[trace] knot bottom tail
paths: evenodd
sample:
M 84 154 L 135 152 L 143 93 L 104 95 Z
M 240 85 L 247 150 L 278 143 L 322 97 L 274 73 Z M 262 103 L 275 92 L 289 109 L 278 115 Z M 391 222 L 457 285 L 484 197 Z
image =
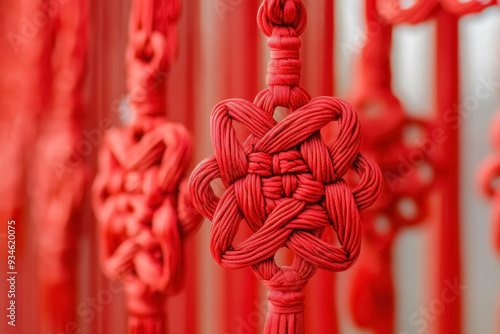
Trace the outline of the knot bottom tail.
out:
M 162 334 L 166 333 L 166 321 L 164 316 L 155 316 L 137 315 L 131 314 L 129 317 L 129 334 Z
M 153 291 L 147 286 L 138 281 L 133 281 L 125 285 L 127 298 L 127 306 L 129 314 L 128 320 L 129 330 L 129 334 L 163 334 L 168 333 L 167 328 L 167 322 L 164 307 L 166 298 L 164 293 L 157 291 Z
M 305 334 L 305 329 L 304 311 L 305 305 L 304 306 L 305 295 L 303 290 L 307 281 L 302 279 L 292 268 L 283 267 L 271 280 L 265 283 L 270 289 L 268 293 L 269 307 L 268 313 L 265 325 L 264 334 Z

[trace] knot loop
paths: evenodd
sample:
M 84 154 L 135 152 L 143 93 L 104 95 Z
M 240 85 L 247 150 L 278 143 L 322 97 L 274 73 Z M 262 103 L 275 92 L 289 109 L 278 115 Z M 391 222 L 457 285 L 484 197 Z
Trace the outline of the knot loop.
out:
M 288 27 L 294 29 L 298 37 L 304 32 L 307 22 L 306 10 L 301 0 L 264 0 L 259 10 L 257 22 L 262 32 L 267 36 L 271 36 L 275 27 Z
M 132 109 L 135 120 L 157 116 L 163 116 L 165 113 L 165 93 L 166 79 L 168 72 L 167 42 L 165 36 L 159 33 L 155 32 L 148 36 L 145 32 L 139 32 L 131 38 L 131 45 L 127 51 L 127 88 L 130 95 L 130 106 Z
M 265 0 L 260 7 L 258 17 L 258 23 L 262 31 L 269 37 L 268 44 L 270 51 L 270 61 L 268 65 L 268 72 L 266 80 L 269 88 L 268 93 L 264 95 L 265 100 L 269 100 L 268 107 L 263 109 L 272 114 L 277 106 L 281 106 L 294 110 L 306 104 L 310 99 L 309 94 L 299 87 L 301 76 L 300 48 L 301 44 L 299 37 L 303 32 L 307 22 L 305 8 L 300 0 Z
M 140 122 L 145 118 L 165 115 L 165 80 L 171 64 L 175 57 L 177 40 L 176 35 L 176 23 L 180 10 L 180 5 L 178 0 L 163 1 L 159 0 L 134 0 L 129 25 L 129 43 L 126 56 L 127 70 L 127 87 L 130 97 L 130 105 L 136 120 Z

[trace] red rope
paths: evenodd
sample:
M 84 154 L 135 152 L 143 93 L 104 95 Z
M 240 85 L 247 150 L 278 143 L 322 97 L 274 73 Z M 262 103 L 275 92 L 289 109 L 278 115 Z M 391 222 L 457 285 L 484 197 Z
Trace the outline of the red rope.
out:
M 373 161 L 359 153 L 360 131 L 357 115 L 350 105 L 336 98 L 322 97 L 310 100 L 308 93 L 300 86 L 301 63 L 299 59 L 300 37 L 306 26 L 305 6 L 298 0 L 265 0 L 259 9 L 258 23 L 262 31 L 269 37 L 268 43 L 271 53 L 267 79 L 269 88 L 260 93 L 253 104 L 244 100 L 234 99 L 221 102 L 213 109 L 211 122 L 212 138 L 215 155 L 204 160 L 194 171 L 190 180 L 190 191 L 195 207 L 212 221 L 211 246 L 212 255 L 219 265 L 234 269 L 252 266 L 256 274 L 269 288 L 269 310 L 264 333 L 304 333 L 304 286 L 317 268 L 339 271 L 349 268 L 358 257 L 360 248 L 360 227 L 359 211 L 371 205 L 379 194 L 381 178 L 380 171 Z M 292 267 L 278 267 L 274 261 L 275 252 L 286 246 L 296 253 Z M 339 127 L 337 138 L 325 146 L 318 131 L 331 121 L 338 121 Z M 250 238 L 238 245 L 233 245 L 239 226 L 244 219 L 253 232 Z M 238 142 L 232 120 L 240 123 L 250 131 L 251 135 L 243 145 Z M 338 247 L 321 240 L 324 230 L 332 225 L 342 246 Z M 350 168 L 360 176 L 360 182 L 353 192 L 342 179 Z M 219 177 L 227 189 L 220 200 L 212 191 L 210 182 Z M 287 107 L 292 113 L 278 124 L 273 117 L 275 107 Z
M 127 85 L 130 95 L 130 107 L 135 117 L 131 124 L 107 133 L 99 158 L 99 174 L 95 180 L 93 201 L 101 231 L 104 271 L 111 279 L 123 279 L 126 291 L 130 333 L 165 333 L 166 321 L 163 308 L 166 296 L 179 291 L 182 281 L 183 253 L 182 248 L 183 240 L 197 229 L 201 218 L 193 209 L 187 193 L 187 183 L 183 178 L 189 164 L 192 148 L 192 139 L 183 126 L 167 122 L 165 118 L 165 79 L 175 53 L 174 23 L 178 15 L 179 5 L 178 1 L 135 0 L 133 6 L 130 24 L 130 41 L 127 53 Z

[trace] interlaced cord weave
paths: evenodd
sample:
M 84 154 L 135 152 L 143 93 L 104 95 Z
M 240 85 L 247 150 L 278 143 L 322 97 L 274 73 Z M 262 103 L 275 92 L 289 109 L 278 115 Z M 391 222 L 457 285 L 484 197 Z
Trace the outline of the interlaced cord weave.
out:
M 183 240 L 198 228 L 201 216 L 193 209 L 187 191 L 187 180 L 183 179 L 191 159 L 192 138 L 182 125 L 167 122 L 165 118 L 165 78 L 176 53 L 175 24 L 179 11 L 179 1 L 149 0 L 134 0 L 130 23 L 130 41 L 127 52 L 127 86 L 130 96 L 130 108 L 134 116 L 133 122 L 121 129 L 114 129 L 106 135 L 99 157 L 99 173 L 94 184 L 93 202 L 100 227 L 103 255 L 103 267 L 107 276 L 113 279 L 123 279 L 126 292 L 130 333 L 166 333 L 164 306 L 166 296 L 176 292 L 181 288 L 183 257 Z
M 371 205 L 380 193 L 381 172 L 373 160 L 359 153 L 361 131 L 356 112 L 348 103 L 333 97 L 319 97 L 311 100 L 308 93 L 300 86 L 301 69 L 299 36 L 303 33 L 307 22 L 305 8 L 300 0 L 264 0 L 258 14 L 258 25 L 268 38 L 271 55 L 267 78 L 268 88 L 257 95 L 254 103 L 238 99 L 227 100 L 218 104 L 212 112 L 211 125 L 212 142 L 215 154 L 199 164 L 191 175 L 189 189 L 195 208 L 212 221 L 211 236 L 211 253 L 216 262 L 223 267 L 235 269 L 250 266 L 268 288 L 269 309 L 264 332 L 268 334 L 304 333 L 304 287 L 317 268 L 339 271 L 348 269 L 358 258 L 361 242 L 361 225 L 359 211 Z M 291 267 L 278 267 L 274 259 L 277 251 L 284 247 L 294 250 L 295 256 Z M 324 144 L 319 130 L 332 121 L 338 122 L 338 135 L 329 145 Z M 244 220 L 253 232 L 252 236 L 238 245 L 233 245 L 239 226 Z M 336 232 L 340 246 L 329 244 L 321 240 L 324 230 L 331 225 Z M 233 125 L 234 120 L 247 128 L 251 134 L 242 145 L 238 140 Z M 350 169 L 359 175 L 359 184 L 352 191 L 343 178 Z M 227 189 L 219 199 L 211 189 L 211 181 L 220 178 Z M 290 114 L 279 123 L 272 117 L 277 107 L 289 108 Z

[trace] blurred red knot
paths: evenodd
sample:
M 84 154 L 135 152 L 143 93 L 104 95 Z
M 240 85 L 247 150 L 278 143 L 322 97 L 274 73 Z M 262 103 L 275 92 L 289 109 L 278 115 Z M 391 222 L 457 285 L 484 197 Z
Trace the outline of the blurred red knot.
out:
M 100 227 L 103 253 L 103 268 L 109 278 L 124 280 L 127 298 L 127 306 L 130 313 L 129 328 L 130 333 L 166 333 L 164 306 L 166 296 L 178 291 L 182 284 L 183 240 L 195 231 L 199 225 L 201 217 L 192 206 L 187 190 L 187 181 L 184 177 L 191 159 L 193 140 L 183 125 L 168 123 L 165 118 L 165 79 L 175 51 L 168 48 L 168 40 L 176 37 L 165 35 L 174 31 L 172 20 L 178 16 L 178 1 L 135 0 L 131 16 L 130 43 L 127 52 L 127 85 L 130 95 L 130 108 L 135 118 L 132 122 L 121 129 L 114 129 L 106 135 L 99 157 L 99 173 L 94 183 L 93 202 Z
M 362 125 L 369 125 L 364 129 L 362 148 L 375 159 L 383 172 L 384 180 L 381 195 L 374 205 L 362 213 L 363 227 L 363 251 L 357 264 L 353 271 L 350 283 L 349 304 L 354 323 L 361 328 L 370 330 L 376 333 L 394 333 L 395 308 L 392 269 L 392 247 L 394 239 L 402 228 L 418 224 L 427 214 L 427 194 L 432 182 L 425 179 L 421 170 L 423 166 L 431 166 L 419 145 L 411 143 L 404 136 L 408 130 L 420 130 L 425 138 L 431 138 L 430 125 L 421 120 L 412 119 L 406 115 L 401 104 L 392 91 L 391 55 L 392 37 L 392 26 L 384 22 L 375 10 L 377 0 L 365 0 L 365 12 L 367 31 L 377 33 L 368 33 L 366 42 L 357 61 L 352 90 L 348 99 L 358 111 L 359 117 Z M 416 164 L 409 168 L 405 165 L 403 171 L 401 159 L 412 162 L 417 153 L 419 158 Z M 401 210 L 405 201 L 414 205 L 411 214 L 406 213 Z
M 496 251 L 500 254 L 500 190 L 498 186 L 498 181 L 500 178 L 500 111 L 497 111 L 490 130 L 490 139 L 495 151 L 494 153 L 485 159 L 478 169 L 478 179 L 481 190 L 487 197 L 493 200 L 493 206 L 492 221 L 493 233 L 492 231 L 493 240 Z
M 233 99 L 219 103 L 212 112 L 211 124 L 212 140 L 215 154 L 199 164 L 191 176 L 189 189 L 195 207 L 213 222 L 211 232 L 211 251 L 216 262 L 222 266 L 235 269 L 250 266 L 269 288 L 268 298 L 270 306 L 264 333 L 304 333 L 304 287 L 317 268 L 339 271 L 349 268 L 356 260 L 360 251 L 361 231 L 359 212 L 374 202 L 380 190 L 381 174 L 377 165 L 370 159 L 359 153 L 360 139 L 360 128 L 356 113 L 350 105 L 337 98 L 321 97 L 311 100 L 307 92 L 300 86 L 299 37 L 306 25 L 306 10 L 299 0 L 265 0 L 258 13 L 258 23 L 262 31 L 269 37 L 268 42 L 271 52 L 267 81 L 269 87 L 257 96 L 254 104 L 245 100 Z M 292 267 L 278 267 L 273 259 L 277 251 L 284 247 L 294 250 L 295 257 Z M 331 121 L 338 121 L 338 135 L 328 146 L 322 139 L 320 130 Z M 254 234 L 240 245 L 233 245 L 241 221 L 246 222 Z M 239 122 L 251 132 L 250 137 L 241 145 L 237 138 L 232 122 Z M 325 229 L 331 225 L 336 232 L 341 247 L 327 243 L 321 239 Z M 353 192 L 342 178 L 350 169 L 359 175 L 359 184 Z M 211 187 L 211 181 L 220 178 L 227 189 L 221 199 L 216 196 Z M 287 108 L 292 112 L 279 123 L 272 117 L 277 106 Z

